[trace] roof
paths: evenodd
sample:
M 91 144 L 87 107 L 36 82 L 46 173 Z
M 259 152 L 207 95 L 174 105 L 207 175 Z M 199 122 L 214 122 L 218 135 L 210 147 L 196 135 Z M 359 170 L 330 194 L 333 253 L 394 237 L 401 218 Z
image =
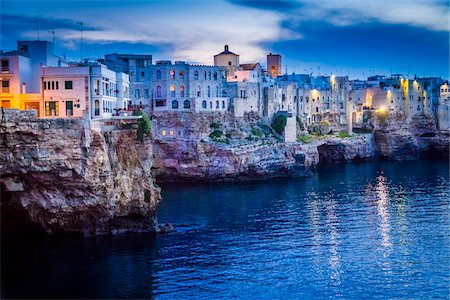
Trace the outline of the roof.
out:
M 235 55 L 239 56 L 238 55 L 230 51 L 229 52 L 229 48 L 228 45 L 225 45 L 224 47 L 224 51 L 223 51 L 220 53 L 216 55 L 213 56 L 223 55 L 232 54 L 230 55 Z
M 240 67 L 244 70 L 254 70 L 259 63 L 251 63 L 247 64 L 240 64 Z

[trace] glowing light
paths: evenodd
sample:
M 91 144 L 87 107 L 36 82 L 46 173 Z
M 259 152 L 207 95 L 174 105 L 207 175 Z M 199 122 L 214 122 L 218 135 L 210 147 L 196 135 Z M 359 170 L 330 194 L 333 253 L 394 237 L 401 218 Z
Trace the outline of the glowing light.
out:
M 385 112 L 386 110 L 385 106 L 381 106 L 378 110 L 380 112 Z

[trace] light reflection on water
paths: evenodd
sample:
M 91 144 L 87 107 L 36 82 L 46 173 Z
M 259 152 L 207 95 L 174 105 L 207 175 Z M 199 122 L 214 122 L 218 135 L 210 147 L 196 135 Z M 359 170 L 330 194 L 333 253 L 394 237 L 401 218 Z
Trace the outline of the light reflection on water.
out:
M 48 241 L 17 247 L 18 240 L 8 244 L 11 248 L 2 249 L 8 260 L 2 259 L 2 267 L 12 274 L 9 278 L 2 277 L 2 291 L 16 296 L 95 297 L 133 298 L 152 297 L 162 299 L 259 298 L 448 298 L 449 263 L 449 168 L 446 162 L 423 161 L 411 163 L 372 163 L 353 165 L 338 165 L 321 168 L 313 177 L 240 184 L 234 183 L 194 186 L 163 185 L 164 199 L 159 208 L 159 221 L 171 221 L 177 228 L 176 232 L 152 238 L 147 235 L 132 235 L 83 241 Z M 30 258 L 28 251 L 19 249 L 34 249 L 34 256 Z

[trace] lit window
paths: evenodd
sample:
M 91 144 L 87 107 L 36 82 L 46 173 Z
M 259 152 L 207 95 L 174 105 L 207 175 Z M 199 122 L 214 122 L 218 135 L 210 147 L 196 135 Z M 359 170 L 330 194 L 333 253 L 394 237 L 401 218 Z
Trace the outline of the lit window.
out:
M 175 97 L 175 87 L 176 86 L 172 85 L 170 87 L 170 93 L 171 97 Z
M 173 79 L 171 80 L 175 79 L 175 72 L 176 71 L 172 70 L 170 72 L 170 79 Z
M 169 133 L 170 136 L 173 136 L 174 135 L 174 131 L 172 130 L 170 130 Z
M 161 134 L 164 136 L 166 136 L 166 131 L 164 130 L 162 130 Z

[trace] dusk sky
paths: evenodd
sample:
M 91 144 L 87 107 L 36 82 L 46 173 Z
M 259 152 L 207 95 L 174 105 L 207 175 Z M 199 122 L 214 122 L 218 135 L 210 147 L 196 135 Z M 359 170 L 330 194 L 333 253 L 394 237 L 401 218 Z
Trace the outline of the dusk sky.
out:
M 223 51 L 223 44 L 228 44 L 231 51 L 240 54 L 241 63 L 259 61 L 265 66 L 265 55 L 270 52 L 281 54 L 288 72 L 309 73 L 325 75 L 334 74 L 363 78 L 373 74 L 399 73 L 422 76 L 438 75 L 449 79 L 449 6 L 447 0 L 378 0 L 374 1 L 348 0 L 243 1 L 239 0 L 194 1 L 36 1 L 0 1 L 1 20 L 0 50 L 7 51 L 15 49 L 17 40 L 37 40 L 37 23 L 40 39 L 52 41 L 55 32 L 56 53 L 71 59 L 80 59 L 80 25 L 76 22 L 83 22 L 83 56 L 91 58 L 101 57 L 106 53 L 152 54 L 154 61 L 161 59 L 180 60 L 205 64 L 213 64 L 213 55 Z

